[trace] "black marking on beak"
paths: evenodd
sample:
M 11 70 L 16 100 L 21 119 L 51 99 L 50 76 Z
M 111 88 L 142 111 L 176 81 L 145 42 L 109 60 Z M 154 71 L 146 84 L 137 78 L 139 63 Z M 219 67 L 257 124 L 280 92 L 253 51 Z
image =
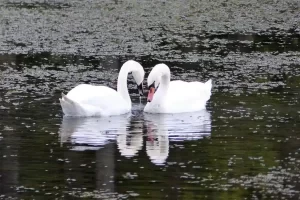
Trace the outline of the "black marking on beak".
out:
M 143 91 L 143 84 L 142 82 L 139 86 L 137 83 L 137 87 L 139 95 L 142 97 L 144 92 Z
M 155 92 L 156 92 L 160 84 L 160 82 L 156 88 L 155 87 L 155 82 L 153 82 L 148 88 L 150 91 L 150 88 L 155 88 Z
M 150 85 L 149 86 L 149 91 L 147 99 L 147 102 L 151 102 L 154 94 L 156 92 L 155 87 L 155 82 L 154 82 Z M 149 98 L 150 92 L 151 94 L 152 92 L 152 96 L 150 100 Z
M 148 88 L 150 91 L 150 88 L 155 88 L 155 86 L 154 81 Z

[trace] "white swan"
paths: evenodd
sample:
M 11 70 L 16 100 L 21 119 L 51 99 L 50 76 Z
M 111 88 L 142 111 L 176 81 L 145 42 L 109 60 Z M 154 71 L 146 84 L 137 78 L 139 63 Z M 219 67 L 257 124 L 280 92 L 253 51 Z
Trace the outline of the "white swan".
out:
M 143 68 L 137 61 L 130 60 L 125 62 L 121 68 L 118 78 L 117 91 L 108 87 L 104 86 L 97 86 L 86 84 L 81 84 L 69 91 L 67 95 L 62 94 L 62 98 L 59 99 L 63 112 L 66 116 L 106 116 L 119 115 L 127 113 L 131 111 L 131 100 L 128 92 L 127 83 L 127 79 L 128 73 L 132 72 L 132 74 L 138 86 L 139 93 L 142 97 L 143 93 L 143 87 L 142 83 L 144 78 L 145 73 Z
M 187 82 L 178 80 L 176 81 L 170 81 L 170 70 L 168 66 L 164 64 L 158 64 L 153 68 L 148 77 L 147 82 L 149 87 L 149 91 L 147 100 L 148 102 L 144 108 L 144 112 L 153 113 L 174 113 L 193 112 L 203 110 L 206 106 L 206 102 L 210 99 L 212 86 L 211 79 L 205 83 L 199 82 Z

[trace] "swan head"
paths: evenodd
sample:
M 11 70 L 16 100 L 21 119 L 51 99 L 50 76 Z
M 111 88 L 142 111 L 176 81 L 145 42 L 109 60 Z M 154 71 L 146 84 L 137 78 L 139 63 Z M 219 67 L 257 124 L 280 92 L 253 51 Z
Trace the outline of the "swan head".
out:
M 150 102 L 152 101 L 154 94 L 157 90 L 159 86 L 163 76 L 166 75 L 170 75 L 170 71 L 169 67 L 165 64 L 156 64 L 148 76 L 147 83 L 149 90 L 147 101 Z
M 132 74 L 135 81 L 137 85 L 138 92 L 140 96 L 143 96 L 143 82 L 145 73 L 143 67 L 138 63 L 136 63 L 140 66 L 137 67 L 137 70 L 132 71 Z
M 120 76 L 125 73 L 127 74 L 127 73 L 131 72 L 135 81 L 136 82 L 138 91 L 140 96 L 143 96 L 143 84 L 144 76 L 145 74 L 144 69 L 141 64 L 133 60 L 127 60 L 123 65 L 119 74 L 119 76 Z M 120 72 L 122 71 L 123 73 Z M 127 78 L 127 75 L 126 76 Z

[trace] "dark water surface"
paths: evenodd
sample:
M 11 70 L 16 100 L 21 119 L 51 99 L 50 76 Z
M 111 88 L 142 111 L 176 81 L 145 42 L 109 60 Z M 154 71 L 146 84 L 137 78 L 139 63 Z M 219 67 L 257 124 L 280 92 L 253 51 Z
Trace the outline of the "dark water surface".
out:
M 0 2 L 0 53 L 0 199 L 171 199 L 299 199 L 300 187 L 300 108 L 299 104 L 300 70 L 300 4 L 299 0 L 276 1 L 236 0 L 220 1 L 120 1 L 5 0 Z M 133 113 L 109 118 L 64 118 L 58 100 L 62 92 L 66 93 L 79 83 L 102 84 L 116 89 L 118 71 L 123 63 L 129 59 L 135 59 L 143 65 L 147 75 L 155 64 L 163 62 L 170 66 L 173 80 L 205 81 L 212 77 L 214 84 L 211 98 L 207 105 L 207 109 L 196 113 L 165 115 L 144 114 L 142 110 L 146 102 L 145 96 L 140 102 L 130 75 L 128 82 L 133 103 Z

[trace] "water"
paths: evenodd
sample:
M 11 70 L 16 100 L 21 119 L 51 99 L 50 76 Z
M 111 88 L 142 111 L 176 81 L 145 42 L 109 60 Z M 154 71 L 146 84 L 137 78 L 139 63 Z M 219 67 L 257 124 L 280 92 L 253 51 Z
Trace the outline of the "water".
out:
M 300 190 L 300 156 L 299 115 L 300 57 L 299 2 L 295 0 L 266 2 L 248 1 L 175 1 L 171 2 L 157 1 L 109 1 L 105 2 L 69 0 L 8 0 L 1 2 L 0 33 L 0 199 L 92 199 L 298 199 Z M 63 118 L 58 98 L 79 83 L 102 84 L 116 89 L 118 71 L 123 63 L 129 59 L 135 59 L 143 65 L 147 75 L 155 64 L 163 62 L 170 66 L 173 79 L 182 79 L 190 81 L 205 81 L 212 77 L 214 87 L 206 110 L 194 113 L 167 115 L 144 114 L 142 110 L 146 102 L 146 96 L 140 101 L 131 76 L 128 81 L 133 107 L 132 113 L 108 118 Z

